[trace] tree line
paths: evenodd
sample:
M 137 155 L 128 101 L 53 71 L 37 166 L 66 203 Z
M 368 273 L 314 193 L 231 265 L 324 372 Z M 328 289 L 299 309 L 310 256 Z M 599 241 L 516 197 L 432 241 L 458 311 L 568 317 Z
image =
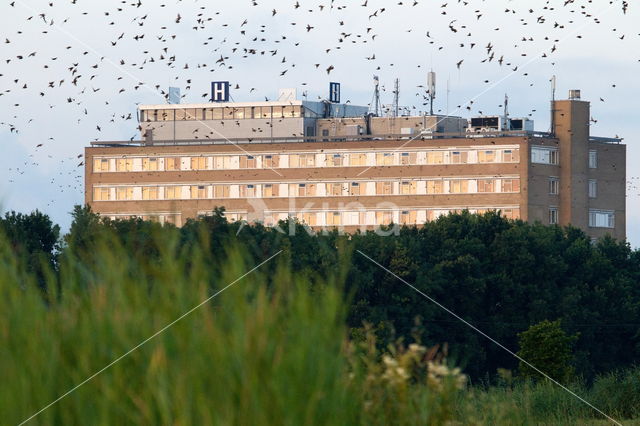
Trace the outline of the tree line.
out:
M 258 264 L 280 250 L 279 263 L 285 263 L 293 271 L 309 278 L 311 291 L 323 291 L 314 285 L 332 276 L 341 279 L 348 304 L 347 322 L 352 339 L 360 339 L 371 329 L 381 347 L 400 340 L 406 343 L 417 342 L 427 345 L 446 344 L 449 355 L 473 380 L 491 380 L 499 369 L 517 369 L 518 360 L 444 309 L 450 310 L 514 352 L 518 352 L 518 334 L 543 321 L 557 321 L 567 335 L 574 336 L 571 372 L 588 381 L 600 374 L 631 366 L 640 358 L 640 251 L 632 249 L 628 242 L 605 237 L 594 243 L 582 230 L 572 227 L 548 226 L 507 219 L 495 212 L 478 215 L 465 212 L 441 217 L 420 227 L 403 226 L 395 233 L 360 232 L 342 235 L 336 231 L 311 234 L 304 225 L 294 221 L 279 223 L 279 229 L 227 221 L 222 208 L 215 209 L 212 215 L 188 221 L 181 228 L 135 219 L 113 221 L 93 213 L 89 207 L 76 206 L 72 213 L 73 221 L 68 233 L 61 235 L 60 228 L 41 212 L 23 214 L 11 212 L 0 218 L 0 228 L 24 268 L 34 273 L 45 303 L 55 303 L 47 287 L 48 277 L 63 273 L 65 265 L 81 268 L 86 286 L 100 283 L 101 261 L 95 254 L 99 245 L 121 244 L 131 256 L 146 259 L 144 266 L 153 275 L 153 260 L 168 249 L 178 257 L 196 242 L 206 239 L 212 253 L 211 276 L 218 276 L 230 249 L 241 251 L 250 264 Z M 59 288 L 55 297 L 62 297 L 72 289 Z M 275 271 L 276 266 L 267 264 L 265 268 Z

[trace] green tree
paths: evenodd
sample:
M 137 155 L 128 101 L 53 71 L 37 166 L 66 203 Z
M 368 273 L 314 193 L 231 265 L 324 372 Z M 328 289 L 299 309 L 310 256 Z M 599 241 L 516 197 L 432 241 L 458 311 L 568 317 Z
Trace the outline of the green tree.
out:
M 573 359 L 572 346 L 577 339 L 578 335 L 568 336 L 561 327 L 560 320 L 552 321 L 545 320 L 537 324 L 533 325 L 527 330 L 518 334 L 520 350 L 518 355 L 532 365 L 552 378 L 564 383 L 573 378 L 574 370 L 572 364 Z M 521 360 L 519 367 L 520 377 L 538 379 L 543 376 Z

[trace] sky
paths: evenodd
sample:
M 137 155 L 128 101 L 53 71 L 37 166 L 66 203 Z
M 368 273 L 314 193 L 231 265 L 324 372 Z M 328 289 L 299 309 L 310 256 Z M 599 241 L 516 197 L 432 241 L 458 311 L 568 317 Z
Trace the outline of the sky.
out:
M 234 102 L 276 99 L 279 88 L 295 88 L 310 101 L 328 97 L 328 82 L 335 81 L 342 84 L 342 100 L 357 105 L 369 105 L 373 96 L 373 76 L 378 74 L 382 88 L 382 104 L 392 104 L 394 79 L 399 79 L 399 103 L 414 113 L 426 110 L 424 90 L 428 70 L 437 73 L 435 112 L 466 116 L 502 113 L 505 94 L 509 97 L 509 115 L 533 118 L 536 130 L 549 131 L 550 78 L 557 76 L 557 99 L 565 99 L 569 89 L 582 89 L 582 99 L 591 101 L 592 136 L 622 137 L 627 145 L 627 234 L 632 247 L 640 246 L 640 175 L 636 166 L 640 152 L 634 143 L 640 134 L 637 124 L 640 93 L 640 50 L 639 7 L 620 0 L 567 0 L 555 1 L 491 0 L 389 1 L 377 0 L 337 1 L 243 0 L 219 2 L 192 0 L 176 1 L 2 0 L 0 18 L 0 147 L 0 210 L 29 212 L 38 208 L 67 230 L 73 205 L 84 203 L 83 149 L 92 141 L 138 139 L 136 105 L 165 103 L 169 85 L 182 88 L 183 103 L 207 101 L 212 81 L 231 81 Z

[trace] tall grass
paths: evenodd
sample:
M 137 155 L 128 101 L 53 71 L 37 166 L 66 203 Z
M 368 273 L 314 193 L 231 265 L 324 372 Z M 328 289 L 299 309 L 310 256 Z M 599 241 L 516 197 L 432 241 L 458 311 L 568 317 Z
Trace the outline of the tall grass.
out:
M 378 352 L 370 334 L 361 342 L 347 340 L 346 306 L 338 274 L 326 282 L 292 275 L 287 263 L 291 253 L 285 253 L 237 281 L 256 265 L 248 263 L 240 248 L 231 248 L 225 258 L 213 258 L 206 239 L 178 251 L 177 234 L 169 231 L 150 236 L 152 250 L 143 258 L 135 258 L 114 239 L 98 235 L 90 254 L 67 250 L 60 260 L 60 274 L 46 273 L 46 292 L 4 241 L 0 239 L 0 424 L 18 424 L 53 403 L 31 420 L 30 424 L 160 424 L 319 425 L 519 424 L 581 424 L 577 421 L 594 415 L 556 388 L 532 386 L 463 390 L 465 377 L 436 350 L 415 345 L 391 347 L 384 355 Z M 58 398 L 236 280 L 232 286 L 67 395 Z

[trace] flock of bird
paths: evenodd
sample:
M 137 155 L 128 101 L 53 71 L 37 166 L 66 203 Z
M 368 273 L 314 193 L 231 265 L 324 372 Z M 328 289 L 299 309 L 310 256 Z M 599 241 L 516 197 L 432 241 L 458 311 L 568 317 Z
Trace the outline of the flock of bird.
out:
M 548 0 L 537 2 L 518 1 L 452 0 L 436 3 L 429 0 L 289 1 L 243 0 L 227 5 L 188 0 L 177 0 L 174 4 L 137 0 L 123 0 L 106 4 L 79 0 L 37 2 L 17 0 L 2 5 L 7 24 L 3 25 L 0 77 L 0 134 L 9 142 L 28 134 L 30 147 L 22 162 L 7 169 L 10 184 L 45 161 L 58 162 L 58 171 L 49 183 L 58 191 L 83 194 L 82 150 L 88 141 L 101 139 L 105 133 L 117 140 L 138 138 L 136 114 L 130 110 L 137 103 L 166 103 L 169 85 L 181 87 L 185 102 L 206 102 L 211 94 L 202 91 L 211 80 L 232 80 L 235 95 L 253 97 L 274 80 L 286 87 L 295 84 L 306 89 L 314 82 L 340 75 L 355 80 L 351 72 L 355 63 L 373 73 L 404 73 L 410 65 L 423 76 L 437 58 L 436 68 L 447 68 L 459 76 L 468 68 L 472 71 L 463 78 L 477 80 L 482 94 L 512 75 L 522 77 L 529 87 L 541 83 L 533 74 L 537 66 L 555 66 L 566 43 L 580 42 L 595 31 L 621 43 L 637 40 L 640 34 L 621 33 L 616 27 L 602 28 L 605 14 L 617 14 L 615 19 L 627 19 L 630 3 L 624 0 Z M 463 102 L 454 102 L 458 114 L 483 113 L 475 96 Z M 412 110 L 426 106 L 429 95 L 422 83 L 409 92 L 414 96 Z M 629 67 L 640 62 L 638 51 L 625 47 L 633 55 Z M 634 177 L 628 187 L 637 193 Z M 56 204 L 55 191 L 47 205 Z M 60 144 L 63 137 L 76 145 Z M 606 84 L 615 89 L 616 81 Z

